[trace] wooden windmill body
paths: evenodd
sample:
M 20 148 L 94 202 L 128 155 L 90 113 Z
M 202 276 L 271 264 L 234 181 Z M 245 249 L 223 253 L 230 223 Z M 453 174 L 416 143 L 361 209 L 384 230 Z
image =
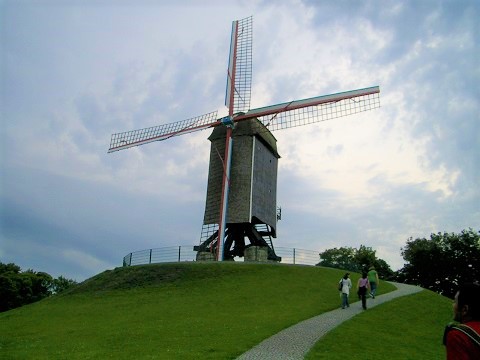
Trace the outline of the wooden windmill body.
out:
M 278 158 L 276 140 L 271 131 L 310 124 L 373 109 L 380 106 L 378 86 L 278 104 L 256 109 L 250 109 L 252 69 L 252 17 L 232 22 L 232 30 L 229 63 L 227 74 L 227 90 L 225 103 L 229 110 L 229 116 L 218 119 L 216 111 L 190 119 L 143 129 L 113 134 L 108 153 L 196 131 L 214 128 L 209 138 L 211 145 L 209 172 L 205 211 L 200 244 L 193 249 L 199 252 L 212 252 L 217 260 L 232 259 L 237 256 L 243 257 L 246 248 L 253 245 L 267 249 L 269 260 L 278 261 L 282 259 L 275 254 L 272 238 L 276 237 L 278 216 L 276 203 Z
M 279 156 L 276 145 L 276 140 L 270 131 L 257 119 L 250 119 L 237 124 L 232 134 L 233 141 L 226 223 L 226 231 L 224 253 L 224 259 L 231 259 L 236 256 L 243 256 L 246 245 L 244 239 L 248 238 L 251 245 L 268 247 L 270 260 L 280 260 L 274 253 L 273 244 L 269 240 L 276 237 L 277 209 L 276 201 L 277 189 L 277 173 Z M 211 146 L 209 172 L 204 221 L 204 225 L 216 225 L 220 216 L 221 193 L 223 178 L 223 161 L 217 154 L 224 153 L 225 147 L 226 129 L 222 127 L 216 127 L 209 138 Z M 208 248 L 217 237 L 215 230 L 196 250 L 208 252 Z

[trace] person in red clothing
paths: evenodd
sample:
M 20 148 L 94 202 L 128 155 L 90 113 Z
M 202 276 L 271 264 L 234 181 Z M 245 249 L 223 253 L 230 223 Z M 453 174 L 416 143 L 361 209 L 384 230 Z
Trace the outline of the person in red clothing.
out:
M 453 305 L 454 319 L 455 323 L 450 324 L 446 327 L 444 335 L 444 344 L 446 347 L 446 356 L 447 360 L 476 360 L 480 359 L 480 285 L 476 284 L 467 284 L 460 287 L 455 296 L 455 300 Z

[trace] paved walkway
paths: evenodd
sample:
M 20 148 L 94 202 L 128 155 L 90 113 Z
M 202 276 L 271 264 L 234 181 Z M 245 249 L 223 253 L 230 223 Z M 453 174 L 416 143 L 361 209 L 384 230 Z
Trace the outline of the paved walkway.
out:
M 285 329 L 265 340 L 250 350 L 241 355 L 237 360 L 251 360 L 249 359 L 276 360 L 284 359 L 293 360 L 301 360 L 321 337 L 334 328 L 343 322 L 362 312 L 361 302 L 355 302 L 349 308 L 344 310 L 340 308 L 311 318 Z M 397 290 L 378 296 L 374 299 L 367 299 L 367 305 L 369 309 L 395 298 L 415 293 L 424 290 L 420 287 L 397 283 L 391 283 L 398 288 Z

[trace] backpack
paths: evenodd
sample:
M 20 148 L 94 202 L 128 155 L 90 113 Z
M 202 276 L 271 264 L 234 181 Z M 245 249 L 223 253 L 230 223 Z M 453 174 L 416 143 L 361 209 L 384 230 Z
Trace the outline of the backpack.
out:
M 340 283 L 339 281 L 338 290 L 341 291 L 342 291 L 343 285 L 343 279 L 341 279 Z
M 473 329 L 466 325 L 462 324 L 458 324 L 450 323 L 445 329 L 443 340 L 443 344 L 446 345 L 446 340 L 448 332 L 452 329 L 455 329 L 460 331 L 470 338 L 471 341 L 475 344 L 479 346 L 480 346 L 480 335 L 476 333 Z

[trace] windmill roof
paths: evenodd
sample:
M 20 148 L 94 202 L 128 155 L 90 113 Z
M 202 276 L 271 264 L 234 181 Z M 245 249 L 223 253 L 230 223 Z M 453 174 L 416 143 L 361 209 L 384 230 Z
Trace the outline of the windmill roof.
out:
M 256 118 L 251 118 L 251 119 L 235 122 L 235 127 L 232 133 L 232 137 L 245 136 L 255 136 L 261 141 L 274 153 L 277 158 L 281 158 L 277 151 L 276 139 L 270 131 Z M 212 141 L 222 138 L 225 138 L 226 134 L 226 126 L 217 126 L 212 132 L 208 139 Z

